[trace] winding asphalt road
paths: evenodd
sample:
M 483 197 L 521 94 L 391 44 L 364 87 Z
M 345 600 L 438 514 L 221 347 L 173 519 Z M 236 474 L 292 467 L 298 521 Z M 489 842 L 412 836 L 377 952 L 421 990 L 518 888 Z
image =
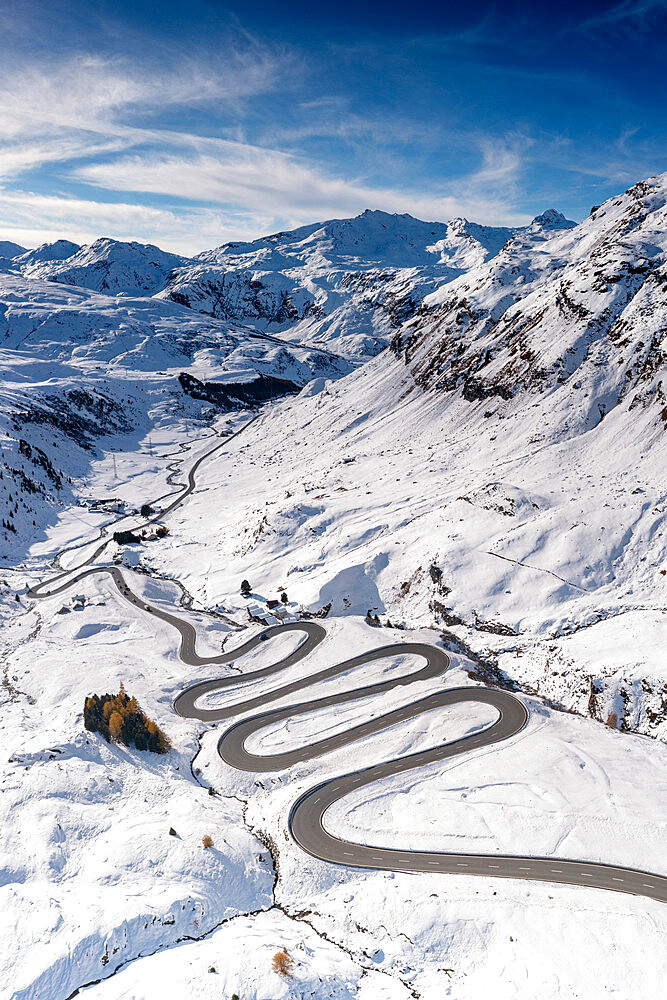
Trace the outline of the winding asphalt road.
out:
M 132 530 L 138 531 L 163 519 L 184 502 L 192 493 L 196 487 L 196 473 L 204 461 L 227 446 L 233 440 L 246 431 L 248 427 L 257 421 L 261 414 L 250 419 L 237 431 L 223 438 L 199 457 L 188 470 L 186 484 L 171 503 L 156 511 L 153 515 L 134 525 Z M 52 596 L 65 591 L 76 582 L 91 573 L 82 573 L 72 579 L 72 574 L 95 561 L 112 540 L 112 535 L 105 538 L 89 557 L 75 567 L 71 567 L 27 590 L 27 597 L 33 599 Z M 107 534 L 108 525 L 101 529 L 100 538 Z M 61 585 L 54 586 L 60 580 L 69 580 Z M 128 518 L 124 516 L 119 520 L 124 522 Z
M 428 711 L 471 702 L 493 706 L 499 717 L 487 728 L 460 739 L 330 779 L 305 792 L 293 805 L 289 817 L 289 831 L 302 849 L 318 859 L 352 867 L 501 877 L 571 884 L 623 892 L 667 902 L 667 877 L 639 870 L 579 860 L 513 855 L 410 851 L 357 844 L 338 838 L 324 827 L 326 809 L 349 793 L 386 777 L 494 745 L 519 733 L 529 720 L 525 704 L 507 691 L 477 687 L 443 689 L 315 743 L 275 755 L 255 755 L 244 749 L 251 736 L 272 724 L 324 708 L 330 708 L 442 675 L 451 662 L 444 651 L 424 643 L 404 642 L 382 646 L 266 692 L 222 707 L 207 708 L 199 703 L 209 694 L 243 688 L 249 682 L 279 673 L 307 656 L 327 636 L 323 625 L 311 620 L 271 627 L 230 651 L 214 656 L 200 656 L 196 650 L 196 631 L 191 622 L 153 606 L 131 590 L 118 566 L 82 567 L 92 562 L 106 545 L 107 541 L 76 570 L 69 570 L 32 588 L 27 595 L 34 599 L 53 597 L 95 574 L 107 574 L 129 605 L 173 626 L 180 634 L 180 659 L 194 666 L 227 664 L 277 636 L 293 631 L 303 634 L 304 639 L 294 650 L 273 664 L 244 674 L 212 679 L 188 687 L 173 702 L 178 715 L 207 722 L 221 721 L 257 709 L 329 678 L 341 675 L 367 663 L 403 655 L 419 656 L 426 662 L 422 667 L 384 681 L 262 712 L 235 723 L 222 734 L 217 752 L 227 764 L 246 771 L 275 772 L 347 746 Z M 228 437 L 200 457 L 189 470 L 187 487 L 173 502 L 145 524 L 164 517 L 194 491 L 196 471 L 204 460 L 227 444 Z

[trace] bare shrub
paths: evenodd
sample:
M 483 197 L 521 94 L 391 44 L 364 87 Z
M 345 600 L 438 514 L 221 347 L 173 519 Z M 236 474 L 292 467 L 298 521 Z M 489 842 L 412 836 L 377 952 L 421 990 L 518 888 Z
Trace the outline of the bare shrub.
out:
M 213 838 L 208 834 L 203 836 L 202 841 L 204 848 L 213 848 L 214 844 Z
M 618 718 L 616 712 L 610 712 L 607 717 L 606 722 L 606 726 L 613 729 L 618 729 Z

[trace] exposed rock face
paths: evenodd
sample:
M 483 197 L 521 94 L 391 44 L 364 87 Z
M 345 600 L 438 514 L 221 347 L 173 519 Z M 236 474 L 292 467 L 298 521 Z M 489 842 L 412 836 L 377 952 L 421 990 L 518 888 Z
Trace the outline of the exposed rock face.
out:
M 508 240 L 519 238 L 530 244 L 544 240 L 554 232 L 575 225 L 551 208 L 524 228 L 484 227 L 460 218 L 447 223 L 426 223 L 408 216 L 368 211 L 353 219 L 334 220 L 263 238 L 250 243 L 231 243 L 205 253 L 177 270 L 160 296 L 222 319 L 253 325 L 257 330 L 279 332 L 294 340 L 325 345 L 342 355 L 363 360 L 376 354 L 386 346 L 398 327 L 415 314 L 424 296 L 499 253 Z
M 299 390 L 314 379 L 334 379 L 351 371 L 352 364 L 327 352 L 292 346 L 165 301 L 145 296 L 116 295 L 28 276 L 27 271 L 58 268 L 78 256 L 53 262 L 54 255 L 64 255 L 73 247 L 61 240 L 0 266 L 0 551 L 17 555 L 31 537 L 63 507 L 74 502 L 71 480 L 85 475 L 99 448 L 130 449 L 159 422 L 210 421 L 215 409 L 185 395 L 176 377 L 191 366 L 201 381 L 226 375 L 237 395 L 227 392 L 220 406 L 226 411 Z
M 553 229 L 515 234 L 493 255 L 425 297 L 412 316 L 394 331 L 392 348 L 325 390 L 280 406 L 247 434 L 237 469 L 218 478 L 215 504 L 217 560 L 236 579 L 255 576 L 257 566 L 271 565 L 277 580 L 294 576 L 311 612 L 332 599 L 332 615 L 373 615 L 405 626 L 446 626 L 487 671 L 572 711 L 616 721 L 616 728 L 667 739 L 663 642 L 667 597 L 665 469 L 667 465 L 667 175 L 641 183 L 601 206 L 575 229 L 546 212 Z M 239 499 L 253 482 L 252 524 L 239 517 Z M 361 288 L 367 276 L 356 273 L 354 281 Z M 210 544 L 208 523 L 201 551 Z M 270 465 L 271 484 L 261 478 Z
M 569 427 L 593 426 L 622 401 L 637 407 L 653 401 L 665 405 L 665 301 L 667 286 L 667 183 L 664 176 L 635 185 L 619 198 L 609 200 L 578 227 L 562 231 L 556 218 L 554 236 L 538 243 L 525 242 L 523 236 L 510 240 L 497 256 L 426 298 L 418 315 L 406 323 L 392 340 L 392 351 L 406 362 L 420 387 L 441 392 L 459 392 L 464 399 L 475 404 L 495 397 L 504 402 L 546 392 L 569 401 Z
M 265 402 L 299 392 L 299 387 L 289 380 L 261 375 L 251 381 L 240 383 L 227 382 L 223 383 L 203 382 L 188 373 L 180 373 L 179 382 L 183 390 L 194 398 L 213 403 L 219 410 L 233 410 L 243 406 L 255 407 Z
M 278 333 L 292 341 L 322 347 L 356 362 L 374 356 L 386 346 L 401 324 L 416 314 L 425 296 L 497 255 L 509 240 L 533 246 L 574 225 L 553 209 L 549 209 L 524 228 L 486 227 L 459 217 L 447 223 L 424 222 L 408 216 L 368 210 L 355 218 L 318 223 L 245 243 L 229 243 L 191 259 L 149 245 L 101 238 L 84 247 L 63 239 L 25 252 L 17 245 L 7 243 L 0 270 L 17 271 L 30 278 L 85 288 L 110 295 L 155 296 L 227 322 L 244 325 L 258 332 Z

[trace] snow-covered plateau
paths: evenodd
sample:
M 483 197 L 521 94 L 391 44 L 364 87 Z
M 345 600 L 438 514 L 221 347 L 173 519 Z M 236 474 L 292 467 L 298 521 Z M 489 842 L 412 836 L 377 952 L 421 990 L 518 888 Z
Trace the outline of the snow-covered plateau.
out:
M 215 676 L 235 676 L 239 687 L 207 696 L 206 707 L 223 707 L 289 685 L 277 707 L 410 675 L 417 659 L 391 647 L 410 640 L 447 650 L 451 663 L 443 674 L 272 723 L 247 743 L 252 754 L 275 754 L 326 739 L 435 692 L 471 686 L 510 690 L 527 706 L 529 723 L 510 739 L 361 786 L 325 813 L 325 830 L 353 843 L 401 850 L 585 860 L 667 876 L 667 174 L 639 183 L 575 225 L 551 209 L 522 229 L 496 229 L 461 220 L 436 224 L 374 211 L 185 257 L 104 238 L 84 248 L 64 240 L 32 250 L 0 241 L 2 667 L 0 735 L 0 996 L 18 1000 L 200 998 L 352 1000 L 475 999 L 662 998 L 667 967 L 667 904 L 647 896 L 538 880 L 355 868 L 319 860 L 302 851 L 290 833 L 290 810 L 303 792 L 336 776 L 486 731 L 498 713 L 474 701 L 430 711 L 283 770 L 246 773 L 223 762 L 217 744 L 227 725 L 180 717 L 172 704 L 185 687 Z M 121 682 L 173 743 L 164 756 L 110 742 L 83 727 L 84 698 L 118 690 Z M 175 628 L 144 605 L 192 622 L 202 658 L 233 650 L 276 622 L 316 617 L 327 635 L 305 658 L 295 659 L 301 636 L 284 631 L 223 665 L 185 663 Z M 313 679 L 320 670 L 383 645 L 384 658 L 327 679 Z M 84 567 L 118 567 L 139 601 L 133 605 L 105 572 L 77 578 Z M 36 600 L 31 588 L 59 574 L 63 590 Z M 287 656 L 281 674 L 242 679 Z M 275 972 L 274 958 L 285 951 L 292 974 Z

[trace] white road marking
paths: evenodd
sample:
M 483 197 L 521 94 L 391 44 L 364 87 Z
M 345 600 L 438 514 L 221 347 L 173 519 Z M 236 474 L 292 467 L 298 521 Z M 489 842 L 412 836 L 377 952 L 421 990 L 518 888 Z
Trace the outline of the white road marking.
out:
M 119 572 L 111 569 L 110 573 L 120 592 L 138 607 L 154 614 L 175 625 L 181 632 L 183 654 L 187 653 L 191 657 L 195 656 L 196 633 L 194 628 L 176 617 L 148 604 L 131 591 Z M 205 452 L 194 464 L 187 475 L 189 485 L 180 497 L 156 516 L 167 514 L 195 490 L 194 474 L 203 460 L 221 447 L 223 443 L 219 443 L 212 450 Z M 331 795 L 338 796 L 356 785 L 367 783 L 369 777 L 356 777 L 346 782 L 342 779 L 337 783 L 329 787 L 327 794 L 319 795 L 313 800 L 313 804 L 328 800 Z M 260 644 L 260 639 L 269 638 L 279 634 L 282 630 L 279 626 L 274 630 L 268 630 L 260 637 L 250 640 L 237 649 L 237 655 L 253 649 Z M 485 734 L 474 738 L 464 738 L 456 742 L 457 750 L 451 754 L 486 744 Z M 366 734 L 376 734 L 382 727 L 382 719 L 375 719 L 355 729 L 357 735 Z M 422 855 L 413 855 L 413 865 L 426 864 L 431 867 L 439 867 L 443 862 L 443 856 L 438 860 L 428 860 Z M 389 714 L 386 718 L 391 718 L 396 721 L 413 717 L 413 712 L 407 707 Z M 344 733 L 322 741 L 322 746 L 343 745 L 347 742 Z M 375 776 L 393 773 L 391 761 L 374 769 Z M 578 864 L 570 865 L 574 872 L 578 873 L 578 877 L 596 878 L 595 872 L 579 871 Z M 667 884 L 667 880 L 658 877 L 660 883 L 640 883 L 644 886 L 654 891 Z M 429 758 L 429 750 L 413 755 L 413 762 L 427 762 Z M 44 595 L 49 598 L 77 582 L 78 578 Z M 409 861 L 411 852 L 392 852 L 397 859 Z M 300 658 L 297 652 L 283 659 L 283 664 L 295 662 Z M 367 662 L 364 654 L 350 661 L 350 665 Z M 537 858 L 538 868 L 534 874 L 539 878 L 544 862 Z M 208 659 L 197 657 L 197 662 L 222 662 L 216 658 Z M 385 860 L 385 856 L 371 856 L 372 860 L 382 864 Z M 519 866 L 518 870 L 527 873 L 532 873 L 532 868 L 528 866 Z M 611 880 L 621 883 L 627 882 L 626 878 L 610 876 Z M 487 869 L 500 870 L 501 865 L 487 863 Z M 455 862 L 458 867 L 466 868 L 470 865 L 465 862 Z M 356 853 L 343 851 L 345 857 L 354 858 Z M 552 868 L 551 873 L 563 873 L 564 869 Z M 473 862 L 479 864 L 484 859 L 473 857 Z M 81 565 L 86 565 L 98 554 L 96 553 Z M 242 432 L 238 431 L 227 439 L 227 442 Z M 97 571 L 92 569 L 81 575 L 85 576 Z M 592 865 L 598 872 L 604 866 Z M 630 872 L 634 877 L 644 873 Z M 33 597 L 43 596 L 37 593 L 31 593 Z M 252 423 L 258 418 L 254 417 L 248 424 Z M 430 703 L 426 699 L 424 704 Z M 187 628 L 187 633 L 182 632 Z

